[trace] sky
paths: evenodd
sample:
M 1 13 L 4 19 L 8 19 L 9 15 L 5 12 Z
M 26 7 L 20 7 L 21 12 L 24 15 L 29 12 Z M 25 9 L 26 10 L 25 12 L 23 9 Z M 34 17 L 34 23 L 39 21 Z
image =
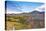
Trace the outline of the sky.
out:
M 7 1 L 6 5 L 7 3 L 7 13 L 18 13 L 27 12 L 31 12 L 35 10 L 42 11 L 44 11 L 44 3 L 38 2 L 27 2 L 15 1 Z

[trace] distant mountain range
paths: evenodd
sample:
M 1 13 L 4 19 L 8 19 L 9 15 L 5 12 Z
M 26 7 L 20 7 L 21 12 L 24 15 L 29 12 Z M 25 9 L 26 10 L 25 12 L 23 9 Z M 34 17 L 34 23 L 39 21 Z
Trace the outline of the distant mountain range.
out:
M 45 20 L 44 19 L 45 12 L 33 11 L 28 13 L 26 13 L 16 14 L 12 13 L 14 14 L 5 14 L 8 16 L 32 16 L 33 19 L 41 20 Z
M 25 16 L 23 15 L 27 16 L 39 14 L 44 14 L 45 12 L 33 11 L 32 12 L 26 13 L 14 14 L 15 13 L 9 14 L 6 15 L 9 16 L 15 16 L 13 15 L 17 16 L 15 15 L 19 16 L 22 15 L 20 16 Z

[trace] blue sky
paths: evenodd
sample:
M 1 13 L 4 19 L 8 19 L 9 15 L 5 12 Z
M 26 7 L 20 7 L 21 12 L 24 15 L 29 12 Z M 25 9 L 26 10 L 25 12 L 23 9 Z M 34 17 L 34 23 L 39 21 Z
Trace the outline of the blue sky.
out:
M 32 10 L 41 6 L 45 4 L 44 3 L 36 2 L 27 2 L 15 1 L 7 1 L 7 12 L 31 12 Z

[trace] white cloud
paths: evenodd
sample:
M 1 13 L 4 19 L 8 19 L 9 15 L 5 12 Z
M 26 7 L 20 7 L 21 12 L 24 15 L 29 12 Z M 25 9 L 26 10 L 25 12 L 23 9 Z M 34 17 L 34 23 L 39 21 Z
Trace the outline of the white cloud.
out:
M 46 3 L 45 0 L 12 0 L 15 1 L 22 1 L 33 2 L 41 2 Z M 46 5 L 42 5 L 42 6 L 37 7 L 39 8 L 32 9 L 32 11 L 35 10 L 42 11 L 43 8 L 46 8 Z M 18 14 L 23 12 L 18 12 L 7 10 L 7 13 L 11 13 L 9 14 L 13 13 Z M 29 11 L 24 11 L 27 12 Z M 22 8 L 22 10 L 23 10 L 23 9 Z
M 31 12 L 35 10 L 39 11 L 43 11 L 43 8 L 45 10 L 46 5 L 45 4 L 41 6 L 40 6 L 37 8 L 31 10 Z M 7 8 L 7 15 L 8 13 L 10 14 L 14 13 L 17 14 L 24 13 L 22 12 L 11 11 L 10 9 L 8 10 Z M 28 11 L 23 11 L 26 12 L 28 13 Z
M 12 11 L 8 11 L 5 13 L 9 14 L 13 14 L 11 13 L 19 14 L 23 12 L 18 12 Z
M 45 3 L 44 5 L 37 7 L 39 8 L 32 9 L 35 10 L 40 11 L 44 11 L 46 6 L 45 7 Z

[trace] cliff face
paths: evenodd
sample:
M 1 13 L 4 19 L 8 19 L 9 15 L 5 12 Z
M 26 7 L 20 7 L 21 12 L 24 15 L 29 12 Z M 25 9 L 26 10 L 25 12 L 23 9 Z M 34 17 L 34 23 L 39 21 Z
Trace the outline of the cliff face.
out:
M 45 20 L 44 16 L 44 12 L 40 12 L 34 11 L 34 13 L 33 11 L 29 17 L 28 16 L 26 23 L 27 21 L 27 23 L 32 25 L 32 28 L 40 27 L 44 27 L 44 18 Z

